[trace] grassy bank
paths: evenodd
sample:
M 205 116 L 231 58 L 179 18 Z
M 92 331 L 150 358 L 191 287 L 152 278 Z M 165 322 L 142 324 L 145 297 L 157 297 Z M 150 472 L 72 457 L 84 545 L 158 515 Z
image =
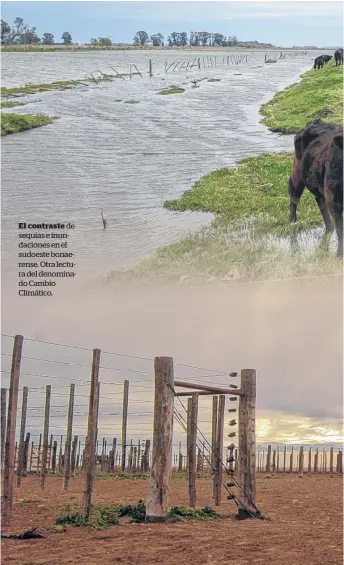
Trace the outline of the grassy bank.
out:
M 261 107 L 261 114 L 265 117 L 261 122 L 274 132 L 295 133 L 308 122 L 319 117 L 327 122 L 342 124 L 343 120 L 343 66 L 336 67 L 333 60 L 318 71 L 313 69 L 303 74 L 301 82 L 290 86 L 275 95 L 271 101 Z
M 17 133 L 25 130 L 40 127 L 52 123 L 53 119 L 46 115 L 42 114 L 34 115 L 30 115 L 10 113 L 1 113 L 1 136 L 5 136 L 13 133 Z
M 165 202 L 165 207 L 174 211 L 192 210 L 213 213 L 215 218 L 211 226 L 174 244 L 158 249 L 154 255 L 131 270 L 112 272 L 108 275 L 107 282 L 120 281 L 139 281 L 158 282 L 196 280 L 253 281 L 268 279 L 296 277 L 325 274 L 341 274 L 341 266 L 333 253 L 328 253 L 329 239 L 310 230 L 322 225 L 322 219 L 314 199 L 308 191 L 304 195 L 299 206 L 299 221 L 295 224 L 289 224 L 289 199 L 287 189 L 287 181 L 292 161 L 292 154 L 283 153 L 243 159 L 236 168 L 217 170 L 197 181 L 191 190 L 185 192 L 179 199 Z M 300 254 L 300 248 L 305 247 L 312 242 L 316 250 Z M 277 239 L 285 245 L 276 245 Z

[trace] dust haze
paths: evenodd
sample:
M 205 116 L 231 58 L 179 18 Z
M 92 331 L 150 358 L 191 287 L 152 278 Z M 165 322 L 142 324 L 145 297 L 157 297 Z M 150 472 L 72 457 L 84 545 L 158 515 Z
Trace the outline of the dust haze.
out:
M 262 422 L 266 421 L 273 436 L 295 434 L 295 429 L 312 430 L 313 437 L 319 429 L 331 429 L 340 434 L 343 408 L 343 289 L 341 276 L 307 281 L 271 282 L 252 284 L 191 286 L 177 285 L 150 287 L 135 287 L 101 286 L 72 292 L 69 285 L 55 298 L 21 298 L 7 291 L 2 310 L 2 333 L 21 334 L 26 338 L 54 342 L 127 355 L 135 358 L 102 354 L 102 365 L 115 370 L 100 371 L 106 397 L 114 396 L 120 405 L 122 388 L 112 388 L 128 377 L 134 386 L 131 398 L 142 404 L 133 408 L 133 415 L 147 403 L 152 410 L 152 390 L 145 390 L 145 380 L 152 386 L 152 359 L 156 356 L 173 356 L 175 363 L 175 378 L 188 378 L 228 386 L 229 378 L 225 373 L 253 367 L 257 372 L 257 418 Z M 23 361 L 22 371 L 26 371 L 25 384 L 32 387 L 39 382 L 35 377 L 48 369 L 35 358 L 66 362 L 66 366 L 54 366 L 55 374 L 64 377 L 65 381 L 52 381 L 53 388 L 69 385 L 67 378 L 89 378 L 89 372 L 73 366 L 73 375 L 68 364 L 83 360 L 87 366 L 91 353 L 25 341 L 24 357 L 34 357 Z M 12 341 L 4 338 L 3 351 L 11 351 Z M 210 402 L 202 409 L 210 416 Z M 10 357 L 5 357 L 2 364 L 9 365 Z M 146 421 L 151 425 L 151 416 Z

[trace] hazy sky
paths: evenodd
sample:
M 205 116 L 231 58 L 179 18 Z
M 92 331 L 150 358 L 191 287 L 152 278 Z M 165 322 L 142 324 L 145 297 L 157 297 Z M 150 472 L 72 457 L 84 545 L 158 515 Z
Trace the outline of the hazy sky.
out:
M 39 36 L 45 32 L 54 33 L 56 42 L 60 39 L 62 32 L 67 31 L 71 33 L 74 42 L 88 42 L 91 37 L 110 36 L 113 42 L 131 42 L 136 31 L 145 30 L 150 35 L 161 32 L 165 37 L 173 31 L 200 31 L 219 32 L 227 36 L 236 36 L 243 41 L 254 40 L 285 46 L 300 45 L 335 46 L 342 44 L 343 32 L 342 1 L 283 1 L 275 0 L 271 1 L 208 2 L 160 1 L 155 2 L 115 1 L 79 1 L 38 2 L 32 1 L 2 1 L 2 18 L 11 24 L 17 16 L 22 17 L 29 26 L 36 26 Z

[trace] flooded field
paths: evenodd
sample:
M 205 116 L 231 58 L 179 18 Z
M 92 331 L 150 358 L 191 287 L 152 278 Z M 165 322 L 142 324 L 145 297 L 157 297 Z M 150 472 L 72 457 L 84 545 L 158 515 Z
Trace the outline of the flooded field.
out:
M 292 59 L 282 59 L 272 66 L 264 64 L 265 51 L 255 53 L 253 59 L 238 65 L 222 64 L 224 53 L 210 52 L 206 56 L 217 57 L 217 66 L 165 74 L 165 62 L 177 60 L 193 61 L 200 53 L 165 52 L 31 53 L 6 53 L 2 55 L 2 86 L 22 85 L 28 81 L 38 83 L 69 79 L 80 79 L 98 70 L 110 74 L 112 66 L 122 72 L 128 72 L 130 63 L 135 63 L 144 75 L 63 91 L 44 92 L 22 98 L 29 103 L 15 110 L 19 113 L 46 113 L 60 117 L 52 124 L 39 129 L 9 136 L 2 140 L 2 208 L 4 276 L 16 274 L 17 222 L 22 221 L 70 221 L 77 225 L 70 245 L 75 253 L 79 283 L 106 274 L 111 270 L 129 267 L 152 254 L 157 247 L 177 240 L 187 233 L 211 222 L 211 215 L 198 213 L 173 213 L 162 209 L 164 200 L 177 197 L 203 175 L 217 168 L 234 165 L 244 157 L 292 149 L 292 136 L 278 136 L 260 124 L 259 107 L 277 91 L 298 80 L 300 74 L 311 67 L 314 54 Z M 182 86 L 186 91 L 182 94 L 159 96 L 158 91 L 171 85 Z M 194 89 L 191 83 L 192 79 L 220 78 L 220 82 L 210 83 L 204 80 Z M 108 220 L 108 228 L 104 231 L 101 223 L 100 208 L 104 210 Z M 152 57 L 153 77 L 148 76 L 148 60 Z M 133 99 L 139 104 L 125 104 Z

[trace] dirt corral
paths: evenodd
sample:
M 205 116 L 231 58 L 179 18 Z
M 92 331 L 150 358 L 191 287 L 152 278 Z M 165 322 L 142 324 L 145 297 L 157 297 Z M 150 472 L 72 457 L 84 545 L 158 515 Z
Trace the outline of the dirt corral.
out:
M 5 533 L 17 533 L 36 527 L 46 538 L 25 541 L 2 539 L 2 564 L 7 565 L 63 565 L 79 563 L 83 565 L 108 565 L 116 563 L 123 565 L 155 564 L 168 565 L 182 562 L 189 565 L 221 565 L 233 563 L 237 565 L 298 565 L 303 562 L 309 565 L 341 565 L 343 561 L 342 554 L 342 477 L 277 476 L 257 478 L 257 504 L 270 520 L 249 519 L 241 522 L 229 517 L 213 521 L 196 521 L 165 524 L 129 524 L 113 526 L 103 530 L 73 527 L 64 532 L 56 532 L 50 528 L 55 519 L 69 510 L 76 512 L 80 507 L 84 480 L 80 477 L 72 478 L 68 491 L 62 491 L 62 477 L 47 477 L 45 492 L 40 490 L 38 477 L 24 477 L 20 490 L 15 488 L 15 495 L 11 526 Z M 141 480 L 109 478 L 95 481 L 93 499 L 95 506 L 102 504 L 136 503 L 147 494 L 148 480 Z M 199 479 L 197 483 L 197 506 L 203 507 L 210 504 L 221 515 L 236 514 L 236 508 L 233 502 L 227 502 L 225 493 L 220 507 L 214 507 L 211 495 L 211 480 Z M 188 497 L 185 479 L 177 478 L 172 481 L 171 496 L 171 505 L 188 505 Z

